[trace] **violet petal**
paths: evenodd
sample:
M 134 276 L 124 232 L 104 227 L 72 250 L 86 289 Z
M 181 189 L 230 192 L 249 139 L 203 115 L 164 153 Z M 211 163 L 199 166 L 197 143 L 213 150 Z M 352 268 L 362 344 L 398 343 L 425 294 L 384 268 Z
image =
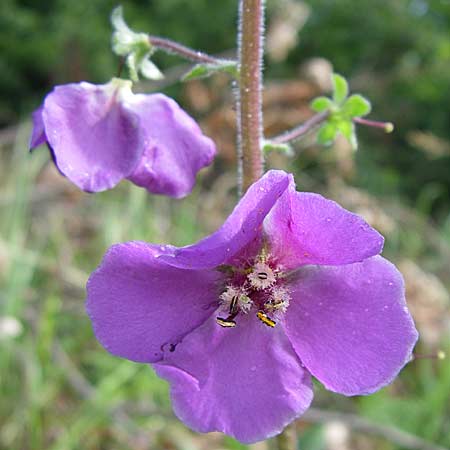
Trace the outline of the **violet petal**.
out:
M 146 143 L 146 150 L 138 166 L 128 178 L 137 185 L 144 187 L 152 193 L 168 195 L 179 198 L 188 194 L 193 190 L 198 170 L 212 163 L 215 153 L 215 146 L 212 140 L 203 135 L 197 123 L 173 100 L 162 94 L 145 95 L 140 94 L 133 96 L 132 109 L 138 116 L 145 135 Z
M 171 383 L 171 397 L 175 413 L 182 421 L 194 430 L 200 432 L 221 431 L 244 443 L 250 443 L 269 438 L 281 432 L 285 426 L 302 414 L 310 405 L 313 395 L 309 373 L 301 367 L 300 362 L 281 328 L 269 329 L 256 318 L 254 314 L 239 316 L 236 320 L 238 325 L 232 329 L 221 328 L 212 317 L 200 327 L 185 337 L 173 353 L 168 353 L 160 363 L 154 365 L 157 374 Z
M 202 323 L 217 306 L 218 295 L 216 285 L 219 275 L 212 271 L 193 271 L 174 268 L 156 258 L 165 251 L 165 247 L 153 245 L 142 242 L 129 242 L 115 245 L 109 249 L 99 267 L 90 277 L 87 287 L 87 311 L 92 321 L 96 337 L 107 350 L 116 355 L 139 362 L 154 362 L 161 359 L 163 352 L 179 342 L 184 336 Z
M 84 82 L 58 86 L 46 97 L 42 114 L 47 140 L 54 153 L 58 169 L 81 189 L 90 192 L 96 192 L 111 188 L 134 170 L 141 158 L 144 150 L 143 136 L 139 126 L 139 118 L 119 99 L 122 86 L 116 81 L 99 86 Z
M 292 289 L 292 299 L 286 314 L 286 332 L 295 350 L 308 370 L 324 384 L 327 389 L 347 395 L 358 395 L 372 393 L 391 382 L 411 357 L 411 353 L 418 336 L 405 302 L 404 291 L 404 283 L 401 275 L 395 266 L 380 256 L 376 256 L 363 262 L 344 266 L 330 267 L 312 266 L 299 269 L 299 277 Z
M 42 115 L 43 107 L 42 105 L 32 113 L 32 119 L 33 125 L 32 134 L 30 140 L 29 145 L 30 151 L 37 147 L 47 142 L 44 125 Z
M 173 266 L 197 269 L 204 268 L 213 268 L 223 264 L 230 263 L 237 254 L 248 244 L 262 234 L 261 226 L 266 216 L 283 193 L 289 184 L 289 175 L 283 171 L 277 170 L 270 170 L 261 178 L 250 187 L 219 230 L 195 244 L 185 247 L 176 250 L 172 256 L 163 256 L 164 260 Z
M 338 265 L 358 262 L 380 253 L 382 249 L 384 240 L 382 236 L 365 222 L 361 217 L 346 210 L 335 202 L 313 193 L 296 192 L 294 180 L 269 214 L 265 223 L 265 228 L 269 237 L 273 253 L 280 256 L 279 262 L 289 269 L 305 264 Z

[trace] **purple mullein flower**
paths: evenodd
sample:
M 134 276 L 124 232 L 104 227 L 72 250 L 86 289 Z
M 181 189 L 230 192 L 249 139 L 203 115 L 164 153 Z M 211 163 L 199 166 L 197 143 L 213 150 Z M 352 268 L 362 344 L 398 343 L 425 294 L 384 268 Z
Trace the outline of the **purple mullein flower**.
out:
M 282 171 L 269 171 L 249 189 L 221 228 L 196 244 L 181 248 L 137 242 L 130 242 L 110 247 L 99 268 L 89 278 L 87 308 L 98 340 L 110 353 L 139 362 L 152 363 L 158 375 L 169 381 L 174 410 L 178 417 L 194 430 L 202 432 L 221 431 L 246 444 L 276 435 L 309 407 L 313 397 L 311 374 L 330 390 L 347 395 L 369 394 L 390 383 L 408 361 L 417 338 L 417 333 L 405 302 L 403 278 L 395 266 L 380 256 L 383 244 L 383 237 L 359 217 L 317 194 L 296 192 L 292 176 Z
M 33 113 L 33 128 L 30 144 L 31 149 L 47 142 L 58 169 L 83 191 L 96 192 L 111 188 L 125 178 L 153 193 L 181 197 L 191 192 L 198 171 L 211 163 L 215 153 L 214 143 L 202 133 L 195 121 L 183 111 L 175 101 L 162 94 L 132 94 L 130 81 L 114 79 L 105 85 L 95 85 L 85 82 L 57 86 L 45 99 L 42 106 Z

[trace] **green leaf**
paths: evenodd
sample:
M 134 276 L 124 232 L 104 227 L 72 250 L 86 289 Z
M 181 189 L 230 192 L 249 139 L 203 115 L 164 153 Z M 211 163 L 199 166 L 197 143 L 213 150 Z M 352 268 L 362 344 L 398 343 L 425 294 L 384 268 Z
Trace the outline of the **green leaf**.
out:
M 208 77 L 216 73 L 223 72 L 230 74 L 237 79 L 238 75 L 237 63 L 234 61 L 230 61 L 224 60 L 217 63 L 201 63 L 196 65 L 187 73 L 182 77 L 182 81 L 190 81 L 190 80 Z
M 291 156 L 293 153 L 292 147 L 288 144 L 284 143 L 276 143 L 269 141 L 265 141 L 263 144 L 263 151 L 266 155 L 267 154 L 274 151 L 287 154 L 287 155 Z
M 354 94 L 349 97 L 345 102 L 342 108 L 341 107 L 341 112 L 346 116 L 351 118 L 364 116 L 370 113 L 371 109 L 371 103 L 367 99 L 362 96 L 358 94 Z
M 330 98 L 321 96 L 316 98 L 312 101 L 310 105 L 312 110 L 313 110 L 318 113 L 323 112 L 330 108 L 332 104 L 332 102 Z
M 206 64 L 197 64 L 188 72 L 184 75 L 183 74 L 182 80 L 185 81 L 193 80 L 194 79 L 207 77 L 210 73 Z
M 336 124 L 331 122 L 328 122 L 323 125 L 320 128 L 317 134 L 317 141 L 319 144 L 326 145 L 331 145 L 333 142 L 335 138 L 338 131 Z
M 349 142 L 354 150 L 358 149 L 357 148 L 357 140 L 356 136 L 354 123 L 350 120 L 342 120 L 337 123 L 337 128 L 342 134 Z
M 333 85 L 333 99 L 337 104 L 341 104 L 347 97 L 348 93 L 348 84 L 345 78 L 342 76 L 336 73 L 334 73 L 332 77 Z
M 140 71 L 145 78 L 153 80 L 159 80 L 164 78 L 164 75 L 162 73 L 154 63 L 147 57 L 141 62 L 139 69 L 140 67 Z

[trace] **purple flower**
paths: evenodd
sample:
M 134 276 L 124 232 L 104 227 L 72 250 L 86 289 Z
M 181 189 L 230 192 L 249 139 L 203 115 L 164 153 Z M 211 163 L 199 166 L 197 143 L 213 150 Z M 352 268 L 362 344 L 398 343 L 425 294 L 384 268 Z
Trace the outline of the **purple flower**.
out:
M 175 101 L 162 94 L 143 95 L 131 93 L 131 82 L 114 78 L 109 84 L 95 85 L 84 82 L 58 86 L 46 97 L 42 106 L 33 113 L 33 130 L 29 145 L 32 149 L 46 142 L 50 148 L 58 169 L 83 191 L 96 192 L 112 188 L 125 178 L 153 193 L 179 197 L 187 195 L 193 188 L 197 171 L 211 163 L 215 153 L 215 147 L 212 141 L 203 134 L 194 120 L 183 111 Z
M 196 244 L 181 248 L 137 242 L 129 242 L 112 246 L 88 282 L 87 309 L 97 337 L 104 347 L 113 354 L 135 361 L 152 363 L 158 375 L 169 381 L 174 409 L 178 417 L 193 429 L 202 432 L 221 431 L 246 444 L 274 436 L 307 409 L 313 398 L 311 374 L 330 390 L 347 395 L 369 394 L 390 383 L 408 361 L 417 338 L 417 333 L 405 303 L 403 278 L 395 266 L 380 256 L 384 239 L 361 218 L 317 194 L 296 192 L 293 177 L 282 171 L 270 171 L 249 189 L 221 228 Z

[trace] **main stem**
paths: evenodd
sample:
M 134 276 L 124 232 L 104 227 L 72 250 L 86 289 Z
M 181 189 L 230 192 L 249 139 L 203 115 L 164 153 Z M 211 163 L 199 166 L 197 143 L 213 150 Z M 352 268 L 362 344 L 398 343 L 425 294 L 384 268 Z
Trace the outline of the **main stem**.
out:
M 239 26 L 238 49 L 240 74 L 238 92 L 238 118 L 237 122 L 238 134 L 238 172 L 240 180 L 240 193 L 245 192 L 249 186 L 262 176 L 264 163 L 262 148 L 262 68 L 263 46 L 264 0 L 240 0 L 239 9 Z
M 264 10 L 264 0 L 240 0 L 239 7 L 239 29 L 238 46 L 239 68 L 239 83 L 237 97 L 238 162 L 239 190 L 241 194 L 247 190 L 249 186 L 259 179 L 263 175 L 264 163 L 262 147 L 263 132 L 262 117 L 262 68 L 263 46 Z M 292 437 L 291 429 L 287 429 L 275 439 L 279 450 L 295 450 L 295 441 Z

